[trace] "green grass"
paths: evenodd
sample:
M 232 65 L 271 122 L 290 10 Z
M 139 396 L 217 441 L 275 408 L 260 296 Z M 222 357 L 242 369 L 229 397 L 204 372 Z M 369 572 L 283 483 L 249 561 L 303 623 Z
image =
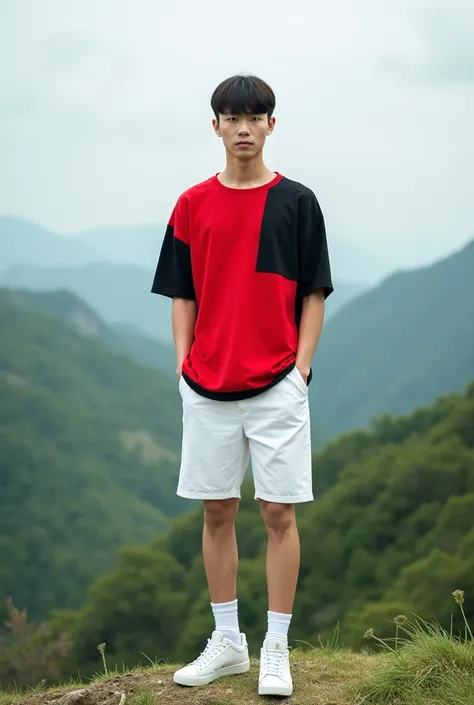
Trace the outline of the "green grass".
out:
M 19 696 L 12 694 L 6 693 L 2 693 L 4 694 L 0 694 L 0 705 L 10 705 L 16 701 L 17 701 Z
M 416 705 L 423 703 L 434 705 L 460 705 L 474 702 L 474 644 L 457 641 L 441 630 L 437 635 L 420 632 L 414 636 L 412 641 L 404 643 L 396 654 L 391 653 L 382 668 L 377 668 L 359 688 L 359 702 L 372 705 Z
M 143 690 L 142 692 L 135 696 L 129 701 L 129 705 L 155 705 L 156 701 L 154 694 L 151 690 Z
M 464 634 L 456 635 L 443 629 L 437 622 L 427 622 L 416 617 L 412 622 L 402 622 L 398 627 L 405 635 L 402 639 L 398 638 L 396 646 L 375 636 L 370 629 L 366 636 L 380 643 L 387 653 L 388 660 L 382 668 L 378 667 L 358 686 L 357 701 L 360 705 L 377 705 L 381 702 L 385 705 L 474 705 L 474 639 L 463 610 L 464 594 L 460 591 L 455 591 L 454 596 L 464 618 L 465 625 Z

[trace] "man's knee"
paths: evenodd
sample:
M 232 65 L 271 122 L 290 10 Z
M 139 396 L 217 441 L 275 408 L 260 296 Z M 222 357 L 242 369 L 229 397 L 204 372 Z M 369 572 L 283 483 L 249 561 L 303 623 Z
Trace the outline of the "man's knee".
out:
M 263 500 L 259 500 L 261 514 L 263 518 L 266 527 L 269 532 L 280 534 L 284 533 L 294 526 L 296 520 L 295 515 L 295 509 L 293 504 L 287 504 L 272 502 L 268 502 Z
M 206 500 L 204 503 L 204 522 L 207 528 L 214 529 L 224 526 L 234 525 L 239 505 L 239 501 L 236 497 L 231 499 L 219 500 Z

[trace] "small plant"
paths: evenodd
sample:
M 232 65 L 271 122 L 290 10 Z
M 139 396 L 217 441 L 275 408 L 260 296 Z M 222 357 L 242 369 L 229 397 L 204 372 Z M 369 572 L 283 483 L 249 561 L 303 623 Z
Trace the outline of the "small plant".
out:
M 396 654 L 396 650 L 391 647 L 388 643 L 388 640 L 385 640 L 378 637 L 374 634 L 374 630 L 372 628 L 368 630 L 365 633 L 363 638 L 370 641 L 372 639 L 376 641 L 381 644 L 384 648 L 393 653 Z
M 464 591 L 460 590 L 453 591 L 453 596 L 460 609 L 465 625 L 465 636 L 466 642 L 469 634 L 470 640 L 474 643 L 474 638 L 466 617 L 465 612 L 463 607 L 464 601 Z
M 338 622 L 330 638 L 324 643 L 320 635 L 318 635 L 319 648 L 322 650 L 327 651 L 334 652 L 339 650 L 340 628 L 340 623 Z M 296 643 L 304 644 L 310 647 L 311 650 L 316 650 L 318 647 L 315 646 L 307 641 L 294 639 L 293 641 Z
M 404 615 L 399 615 L 394 618 L 394 622 L 396 626 L 395 645 L 395 650 L 398 650 L 398 642 L 400 626 L 401 627 L 406 624 L 407 620 L 406 616 Z
M 105 674 L 108 675 L 107 663 L 106 662 L 105 653 L 106 643 L 102 643 L 97 646 L 98 651 L 101 655 L 104 671 Z

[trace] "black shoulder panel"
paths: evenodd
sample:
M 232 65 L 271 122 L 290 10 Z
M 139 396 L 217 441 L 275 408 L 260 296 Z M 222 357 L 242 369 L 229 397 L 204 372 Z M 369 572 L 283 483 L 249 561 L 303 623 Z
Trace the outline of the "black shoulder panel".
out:
M 276 273 L 294 281 L 298 280 L 297 214 L 299 197 L 305 190 L 304 186 L 296 182 L 283 178 L 279 183 L 269 189 L 263 213 L 260 238 L 256 268 L 257 272 Z

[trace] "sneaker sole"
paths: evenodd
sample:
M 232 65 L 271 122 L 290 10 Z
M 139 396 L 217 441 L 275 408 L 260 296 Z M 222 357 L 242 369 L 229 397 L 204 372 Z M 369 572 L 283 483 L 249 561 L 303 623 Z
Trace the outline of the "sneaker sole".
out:
M 241 664 L 226 667 L 221 669 L 215 673 L 200 677 L 184 677 L 177 674 L 174 675 L 174 682 L 180 685 L 193 687 L 192 686 L 206 685 L 221 677 L 246 673 L 250 670 L 250 660 Z
M 289 686 L 285 688 L 284 687 L 278 688 L 265 687 L 259 686 L 258 691 L 258 695 L 266 695 L 275 696 L 288 697 L 292 695 L 293 691 L 293 687 Z

